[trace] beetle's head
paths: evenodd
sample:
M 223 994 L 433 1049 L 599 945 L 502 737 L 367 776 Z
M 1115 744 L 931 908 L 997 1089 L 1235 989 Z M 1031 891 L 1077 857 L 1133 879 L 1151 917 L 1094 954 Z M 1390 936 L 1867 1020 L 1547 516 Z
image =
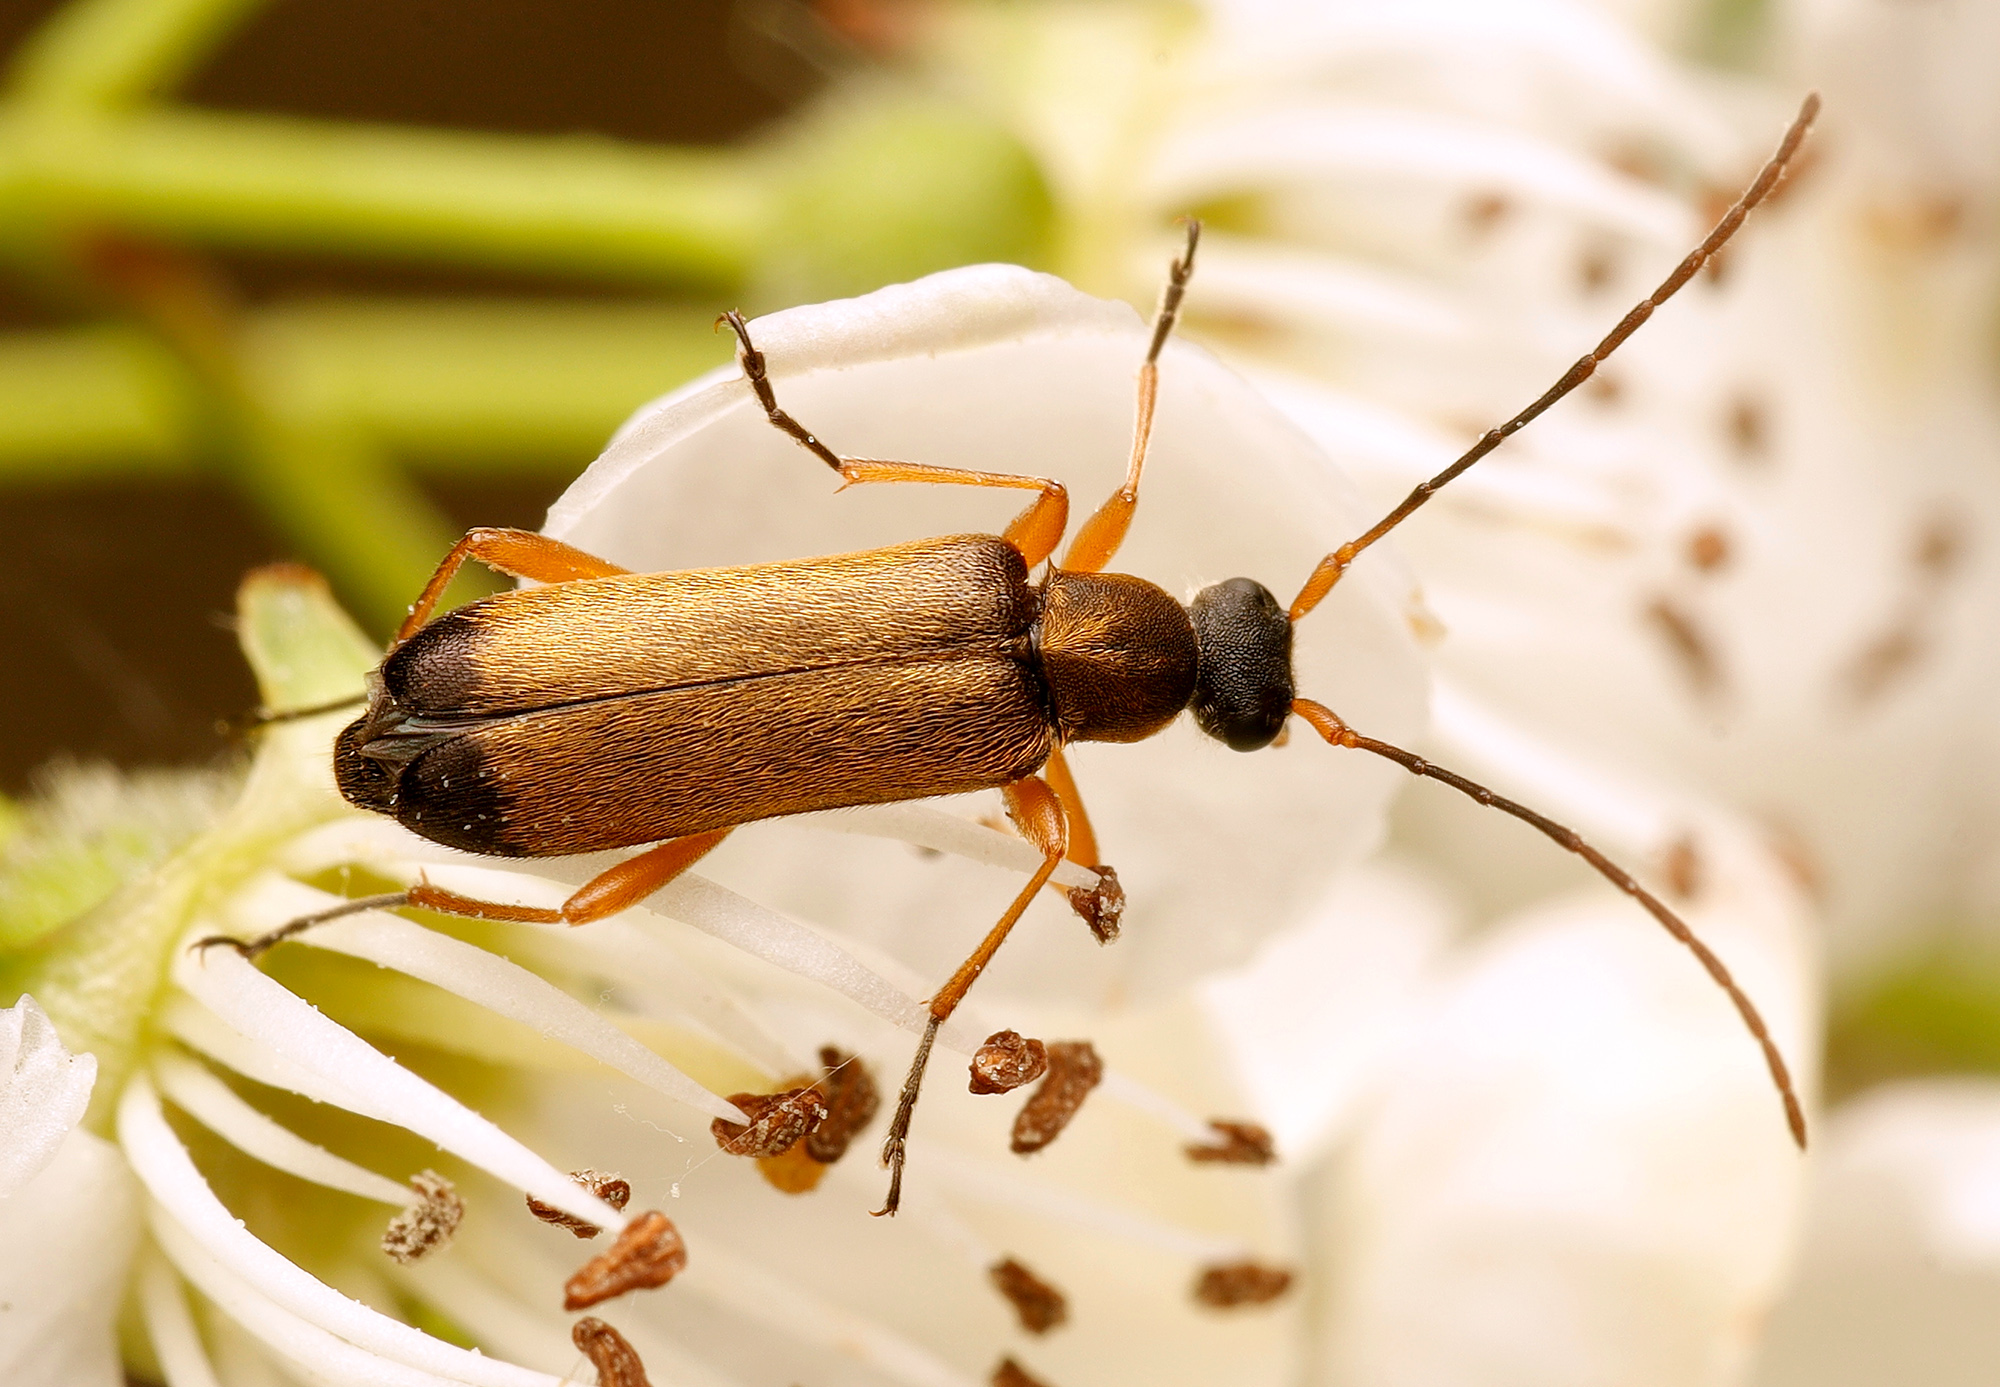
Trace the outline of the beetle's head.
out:
M 1247 578 L 1233 578 L 1201 590 L 1189 605 L 1198 651 L 1196 686 L 1189 706 L 1200 729 L 1238 751 L 1254 751 L 1270 744 L 1283 728 L 1293 702 L 1292 627 L 1286 611 L 1264 585 Z

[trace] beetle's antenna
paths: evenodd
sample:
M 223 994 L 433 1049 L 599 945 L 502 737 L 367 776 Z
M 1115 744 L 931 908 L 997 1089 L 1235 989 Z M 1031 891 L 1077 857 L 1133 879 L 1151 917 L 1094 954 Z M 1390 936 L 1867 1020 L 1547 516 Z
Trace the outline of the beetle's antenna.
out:
M 1572 365 L 1556 383 L 1512 419 L 1483 435 L 1473 447 L 1440 473 L 1417 486 L 1396 508 L 1361 536 L 1326 556 L 1317 566 L 1288 611 L 1294 623 L 1311 611 L 1330 591 L 1356 556 L 1396 527 L 1437 492 L 1588 379 L 1598 367 L 1714 256 L 1739 228 L 1749 213 L 1775 190 L 1821 107 L 1818 93 L 1810 93 L 1771 159 L 1710 233 L 1649 296 L 1628 312 L 1601 342 Z
M 216 726 L 221 735 L 233 738 L 246 735 L 268 725 L 311 718 L 346 708 L 362 705 L 367 701 L 366 693 L 358 693 L 345 697 L 313 705 L 277 710 L 259 708 L 236 718 L 219 720 Z
M 1771 1076 L 1783 1102 L 1788 1126 L 1797 1145 L 1804 1150 L 1807 1141 L 1805 1117 L 1787 1066 L 1756 1006 L 1738 985 L 1724 963 L 1676 913 L 1577 833 L 1537 812 L 1401 748 L 1355 733 L 1331 710 L 1310 700 L 1295 698 L 1291 709 L 1331 744 L 1370 752 L 1395 762 L 1414 775 L 1439 781 L 1480 802 L 1529 824 L 1562 847 L 1578 855 L 1623 892 L 1636 900 L 1678 941 L 1688 948 L 1731 1001 L 1762 1051 Z

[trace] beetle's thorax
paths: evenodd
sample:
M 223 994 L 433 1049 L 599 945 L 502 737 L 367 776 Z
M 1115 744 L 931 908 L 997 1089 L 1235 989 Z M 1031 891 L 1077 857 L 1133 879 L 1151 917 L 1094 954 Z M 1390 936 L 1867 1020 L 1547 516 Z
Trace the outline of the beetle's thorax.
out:
M 1134 742 L 1159 732 L 1187 706 L 1195 687 L 1197 663 L 1194 629 L 1186 611 L 1165 590 L 1131 575 L 1075 573 L 1055 570 L 1041 588 L 1042 605 L 1033 644 L 1061 739 Z

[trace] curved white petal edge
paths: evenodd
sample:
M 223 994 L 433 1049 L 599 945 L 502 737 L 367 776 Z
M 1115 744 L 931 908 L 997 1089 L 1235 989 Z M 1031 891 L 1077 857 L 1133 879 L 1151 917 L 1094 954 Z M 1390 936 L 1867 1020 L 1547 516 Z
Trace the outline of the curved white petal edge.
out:
M 63 1045 L 52 1022 L 31 996 L 23 996 L 16 1005 L 0 1011 L 0 1198 L 17 1193 L 53 1161 L 67 1134 L 83 1117 L 95 1082 L 97 1067 L 94 1055 L 71 1055 Z
M 0 1196 L 0 1382 L 115 1387 L 124 1380 L 112 1329 L 128 1264 L 137 1238 L 136 1199 L 132 1181 L 115 1147 L 79 1127 L 97 1073 L 93 1056 L 71 1056 L 34 999 L 26 997 L 0 1014 L 0 1172 L 7 1192 Z

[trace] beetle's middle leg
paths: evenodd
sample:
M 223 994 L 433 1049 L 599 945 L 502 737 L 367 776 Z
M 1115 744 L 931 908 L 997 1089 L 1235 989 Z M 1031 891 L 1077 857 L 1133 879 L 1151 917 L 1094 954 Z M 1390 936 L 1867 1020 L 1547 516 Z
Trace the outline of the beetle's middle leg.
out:
M 1004 531 L 1002 535 L 1022 553 L 1031 570 L 1051 556 L 1060 543 L 1068 522 L 1067 488 L 1054 479 L 1018 474 L 1008 474 L 890 460 L 852 458 L 837 454 L 777 404 L 762 352 L 755 348 L 740 313 L 732 311 L 721 316 L 739 339 L 739 359 L 745 374 L 769 422 L 834 470 L 847 484 L 909 482 L 1037 490 L 1041 493 Z
M 1062 803 L 1047 783 L 1032 775 L 1002 788 L 1009 816 L 1026 839 L 1043 853 L 1043 863 L 975 950 L 928 1002 L 929 1019 L 906 1079 L 883 1149 L 883 1159 L 890 1167 L 890 1186 L 884 1207 L 876 1215 L 894 1215 L 899 1207 L 902 1175 L 912 1114 L 937 1033 L 987 966 L 1029 904 L 1047 882 L 1069 849 L 1069 829 Z
M 426 624 L 449 583 L 468 560 L 476 560 L 505 575 L 547 583 L 623 575 L 628 570 L 555 539 L 528 531 L 510 528 L 482 527 L 470 530 L 445 557 L 423 589 L 396 635 L 392 645 L 400 645 Z
M 578 888 L 560 907 L 552 909 L 485 901 L 422 882 L 406 891 L 352 900 L 294 921 L 247 942 L 230 936 L 210 936 L 195 943 L 196 950 L 219 945 L 231 946 L 246 958 L 254 958 L 276 944 L 329 921 L 370 910 L 414 907 L 462 917 L 505 922 L 580 925 L 600 920 L 636 904 L 673 881 L 714 848 L 733 830 L 727 828 L 669 840 L 607 869 Z

